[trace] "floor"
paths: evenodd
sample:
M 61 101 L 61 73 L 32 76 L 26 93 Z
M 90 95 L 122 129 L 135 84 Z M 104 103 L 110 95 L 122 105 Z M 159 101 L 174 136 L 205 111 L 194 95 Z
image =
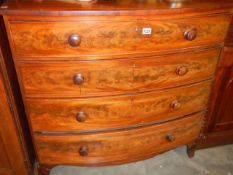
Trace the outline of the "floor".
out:
M 225 146 L 207 149 L 197 151 L 194 158 L 189 159 L 186 154 L 186 147 L 181 147 L 176 149 L 157 156 L 151 159 L 139 162 L 127 164 L 119 166 L 115 166 L 96 168 L 87 168 L 67 166 L 67 167 L 63 166 L 57 167 L 52 170 L 50 175 L 233 175 L 233 144 Z

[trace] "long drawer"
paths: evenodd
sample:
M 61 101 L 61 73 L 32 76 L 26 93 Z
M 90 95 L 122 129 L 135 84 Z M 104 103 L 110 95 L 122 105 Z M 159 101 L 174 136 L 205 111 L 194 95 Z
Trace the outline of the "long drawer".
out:
M 8 25 L 14 56 L 21 56 L 14 59 L 31 59 L 36 60 L 53 59 L 57 60 L 62 59 L 83 59 L 104 58 L 104 56 L 137 54 L 142 53 L 147 53 L 177 49 L 218 44 L 223 42 L 231 19 L 231 15 L 215 15 L 217 16 L 196 17 L 184 19 L 164 19 L 159 20 L 151 18 L 144 20 L 143 19 L 133 20 L 125 18 L 124 20 L 116 17 L 109 20 L 98 20 L 98 18 L 91 18 L 83 20 L 78 18 L 69 21 L 46 21 L 46 18 L 40 21 L 32 20 L 10 20 Z
M 70 99 L 38 99 L 30 98 L 26 100 L 26 105 L 28 114 L 33 131 L 68 132 L 74 131 L 77 132 L 86 132 L 102 130 L 113 130 L 115 129 L 133 127 L 158 122 L 175 119 L 196 112 L 206 109 L 207 103 L 208 101 L 212 83 L 211 81 L 207 81 L 189 86 L 162 91 L 138 94 L 134 95 L 98 98 Z
M 216 49 L 211 49 L 206 51 L 202 51 L 156 57 L 146 57 L 135 59 L 106 60 L 92 61 L 54 62 L 17 62 L 18 76 L 19 76 L 22 88 L 26 97 L 88 97 L 112 95 L 123 94 L 127 94 L 133 92 L 142 92 L 180 86 L 197 82 L 213 77 L 218 60 L 220 49 Z
M 203 113 L 199 113 L 194 115 L 178 120 L 161 124 L 124 131 L 111 132 L 107 133 L 97 133 L 85 135 L 47 135 L 35 134 L 34 137 L 35 145 L 38 157 L 40 163 L 45 164 L 72 164 L 90 166 L 109 164 L 117 164 L 139 160 L 151 157 L 156 154 L 163 152 L 183 144 L 187 144 L 197 138 L 202 124 Z

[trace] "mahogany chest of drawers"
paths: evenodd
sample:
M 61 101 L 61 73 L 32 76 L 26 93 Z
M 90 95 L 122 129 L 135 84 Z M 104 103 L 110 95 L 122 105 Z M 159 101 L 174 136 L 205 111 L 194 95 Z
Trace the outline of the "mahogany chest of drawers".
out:
M 1 7 L 5 10 L 4 17 L 18 78 L 20 84 L 27 115 L 41 173 L 48 173 L 45 167 L 50 168 L 54 166 L 64 164 L 84 166 L 95 166 L 125 163 L 145 159 L 181 145 L 188 145 L 189 156 L 193 155 L 193 146 L 200 134 L 203 125 L 216 68 L 231 19 L 230 6 L 228 2 L 220 4 L 213 1 L 202 2 L 198 1 L 179 3 L 147 1 L 143 2 L 123 1 L 100 1 L 93 3 L 73 3 L 54 1 L 24 1 L 20 2 L 8 1 Z

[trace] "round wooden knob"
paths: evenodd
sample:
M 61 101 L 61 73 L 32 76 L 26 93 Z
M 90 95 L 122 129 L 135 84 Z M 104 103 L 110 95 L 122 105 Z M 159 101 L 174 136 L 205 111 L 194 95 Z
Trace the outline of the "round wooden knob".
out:
M 173 109 L 179 109 L 181 107 L 181 103 L 177 100 L 175 100 L 171 102 L 170 107 Z
M 86 119 L 86 114 L 85 113 L 81 111 L 82 112 L 78 112 L 76 116 L 77 121 L 82 122 L 84 122 Z
M 69 45 L 73 47 L 76 47 L 80 45 L 81 43 L 81 37 L 79 35 L 73 34 L 69 36 L 68 41 Z
M 81 156 L 87 156 L 89 151 L 88 147 L 84 146 L 82 146 L 79 150 L 80 157 Z
M 189 41 L 190 41 L 194 40 L 197 36 L 197 29 L 193 28 L 195 29 L 190 29 L 185 31 L 184 34 L 185 39 Z
M 84 82 L 84 78 L 82 74 L 78 73 L 79 74 L 74 75 L 73 79 L 74 83 L 78 85 L 82 85 Z
M 172 134 L 168 134 L 166 137 L 166 139 L 168 142 L 172 142 L 175 141 L 175 136 Z
M 182 76 L 188 73 L 188 71 L 189 71 L 187 66 L 178 66 L 176 69 L 176 74 L 180 76 Z

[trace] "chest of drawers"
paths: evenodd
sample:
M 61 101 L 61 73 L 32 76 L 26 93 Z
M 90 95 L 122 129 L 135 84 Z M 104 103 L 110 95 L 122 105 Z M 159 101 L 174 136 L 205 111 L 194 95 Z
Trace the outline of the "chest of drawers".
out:
M 44 1 L 39 3 L 22 1 L 20 5 L 16 2 L 9 1 L 4 4 L 8 10 L 4 13 L 4 18 L 21 89 L 40 168 L 41 174 L 49 173 L 44 167 L 50 168 L 57 165 L 99 166 L 104 165 L 120 164 L 145 159 L 181 145 L 188 145 L 189 157 L 193 154 L 193 144 L 200 134 L 203 125 L 216 68 L 231 18 L 229 3 L 218 4 L 213 2 L 198 2 L 180 3 L 181 8 L 172 8 L 171 3 L 150 1 L 142 2 L 118 1 L 91 3 L 87 3 L 83 6 L 77 3 L 72 5 L 56 1 L 52 2 Z

